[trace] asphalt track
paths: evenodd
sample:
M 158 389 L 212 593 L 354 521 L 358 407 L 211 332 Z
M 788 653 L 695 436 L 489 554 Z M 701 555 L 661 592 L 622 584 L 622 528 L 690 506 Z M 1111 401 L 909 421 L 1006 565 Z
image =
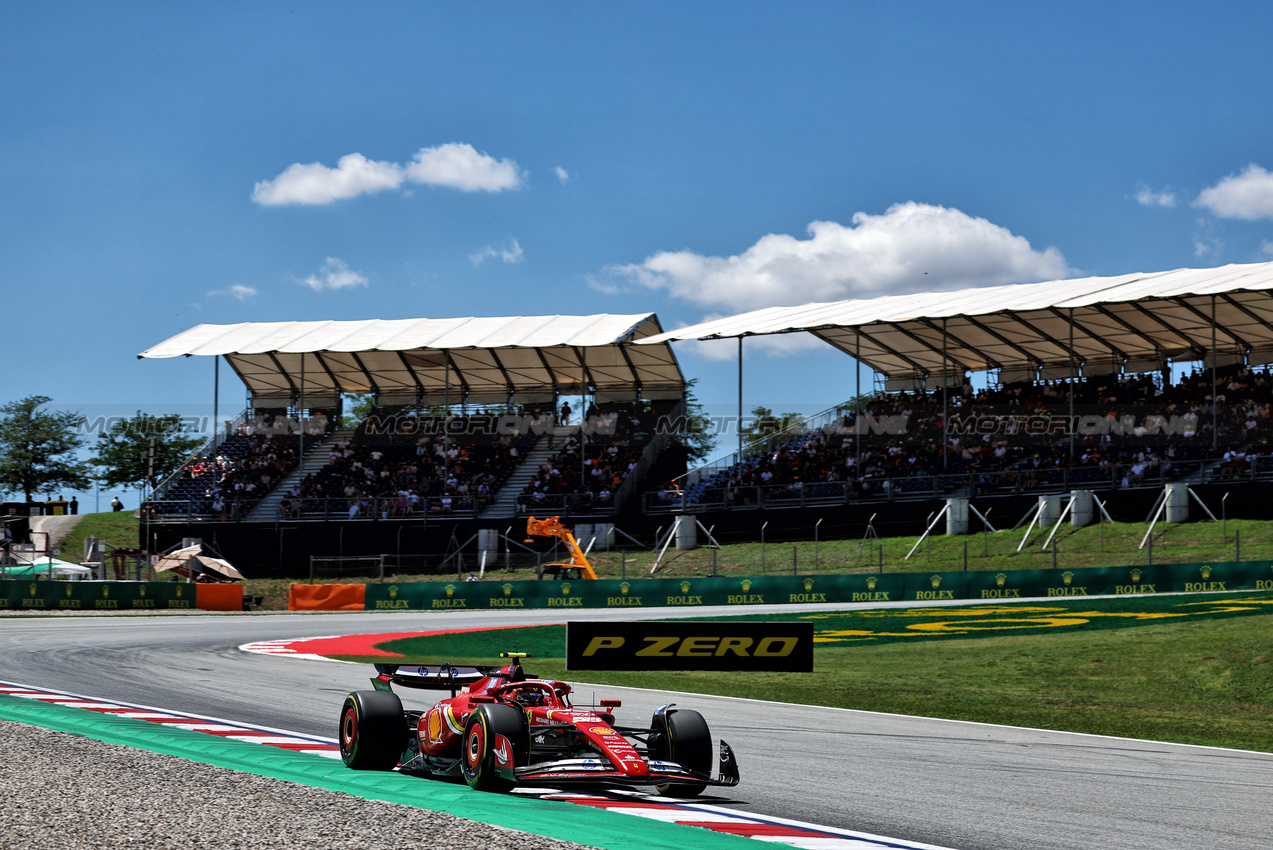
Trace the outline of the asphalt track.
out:
M 717 737 L 729 740 L 738 757 L 744 783 L 703 802 L 964 850 L 1104 849 L 1157 850 L 1168 847 L 1203 847 L 1215 850 L 1268 848 L 1273 834 L 1273 755 L 683 694 L 636 691 L 603 686 L 596 693 L 624 699 L 620 722 L 643 722 L 655 705 L 670 701 L 703 712 Z M 452 613 L 10 618 L 0 620 L 0 677 L 29 684 L 331 737 L 344 693 L 368 686 L 369 667 L 247 654 L 237 648 L 249 642 L 311 636 L 481 627 L 562 621 L 558 611 L 484 612 Z M 571 619 L 624 619 L 626 612 L 574 611 Z M 643 617 L 684 616 L 686 611 L 642 611 Z M 696 608 L 697 617 L 737 612 Z M 575 690 L 582 700 L 593 690 L 583 685 Z

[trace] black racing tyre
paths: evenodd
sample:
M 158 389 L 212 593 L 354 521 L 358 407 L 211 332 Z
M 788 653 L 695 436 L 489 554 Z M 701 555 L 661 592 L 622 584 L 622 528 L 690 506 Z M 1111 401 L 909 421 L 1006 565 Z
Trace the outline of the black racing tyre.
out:
M 483 704 L 472 710 L 466 724 L 461 751 L 461 771 L 467 784 L 475 790 L 503 793 L 511 791 L 515 782 L 499 774 L 496 766 L 495 735 L 503 735 L 512 745 L 512 767 L 527 764 L 529 748 L 529 734 L 524 717 L 514 708 L 501 704 Z
M 407 745 L 407 733 L 401 701 L 395 693 L 384 691 L 358 691 L 349 694 L 344 701 L 340 718 L 339 737 L 341 757 L 347 767 L 358 770 L 375 770 L 386 771 L 394 769 Z
M 688 769 L 710 775 L 712 765 L 712 741 L 709 727 L 700 713 L 692 710 L 669 709 L 664 715 L 655 717 L 649 740 L 651 758 L 676 762 Z M 669 783 L 656 785 L 656 791 L 662 795 L 686 797 L 699 795 L 706 787 L 706 783 Z

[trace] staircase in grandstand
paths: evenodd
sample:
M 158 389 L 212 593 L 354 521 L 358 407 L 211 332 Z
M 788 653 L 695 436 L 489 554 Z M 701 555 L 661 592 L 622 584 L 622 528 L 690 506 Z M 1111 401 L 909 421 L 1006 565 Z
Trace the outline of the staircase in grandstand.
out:
M 480 514 L 480 519 L 512 517 L 518 513 L 518 498 L 526 486 L 536 475 L 540 466 L 552 457 L 570 434 L 578 429 L 572 426 L 556 425 L 552 428 L 554 439 L 551 448 L 546 435 L 539 438 L 531 450 L 526 453 L 517 469 L 512 473 L 495 495 L 493 500 Z
M 246 518 L 247 522 L 272 522 L 282 518 L 280 514 L 280 505 L 285 496 L 301 481 L 308 475 L 316 473 L 329 463 L 331 449 L 343 439 L 353 439 L 356 432 L 352 429 L 331 431 L 320 444 L 308 450 L 302 462 L 279 482 L 268 495 L 261 499 Z

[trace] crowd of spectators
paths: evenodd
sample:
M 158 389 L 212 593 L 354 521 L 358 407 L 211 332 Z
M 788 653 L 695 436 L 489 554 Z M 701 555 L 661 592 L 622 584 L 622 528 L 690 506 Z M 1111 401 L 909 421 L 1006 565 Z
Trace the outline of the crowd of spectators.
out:
M 555 455 L 542 465 L 519 499 L 519 510 L 604 509 L 613 505 L 614 493 L 637 464 L 654 431 L 655 415 L 649 406 L 609 405 L 591 406 L 571 433 L 558 436 L 554 414 L 533 406 L 511 414 L 421 415 L 409 410 L 375 409 L 351 436 L 326 449 L 328 463 L 289 487 L 280 502 L 280 517 L 312 515 L 357 517 L 473 514 L 485 507 L 539 439 L 546 438 L 550 447 L 560 446 Z M 302 420 L 287 417 L 286 411 L 259 411 L 222 442 L 215 455 L 194 457 L 155 508 L 156 513 L 211 514 L 230 519 L 242 518 L 297 465 L 302 429 L 307 451 L 329 432 L 338 416 L 325 412 Z
M 359 428 L 352 439 L 343 439 L 329 450 L 329 463 L 294 486 L 283 501 L 284 513 L 343 513 L 352 519 L 377 511 L 383 517 L 480 511 L 488 503 L 537 437 L 532 427 L 523 432 L 515 425 L 502 425 L 499 414 L 426 416 L 377 410 Z M 515 424 L 527 421 L 517 417 Z
M 209 514 L 230 519 L 240 519 L 296 466 L 301 448 L 301 429 L 312 442 L 321 439 L 330 424 L 325 412 L 300 420 L 286 415 L 286 411 L 261 410 L 241 424 L 216 449 L 215 454 L 195 456 L 183 467 L 179 476 L 167 489 L 162 499 L 149 505 L 152 514 Z
M 540 467 L 518 497 L 518 511 L 524 513 L 567 510 L 574 513 L 613 509 L 615 494 L 638 464 L 653 435 L 657 415 L 651 407 L 628 404 L 594 405 L 588 407 L 580 424 L 565 440 L 562 448 Z
M 1025 491 L 1055 484 L 1128 487 L 1175 479 L 1206 465 L 1212 477 L 1241 477 L 1273 444 L 1273 377 L 1268 370 L 1234 366 L 1219 370 L 1213 399 L 1211 370 L 1198 369 L 1169 384 L 1160 373 L 1097 376 L 1073 381 L 1056 381 L 1020 383 L 976 390 L 968 383 L 950 391 L 877 393 L 866 403 L 857 429 L 855 411 L 824 427 L 775 439 L 748 459 L 700 478 L 681 494 L 679 482 L 668 485 L 658 499 L 663 503 L 713 501 L 738 506 L 778 503 L 811 495 L 875 497 L 914 493 Z

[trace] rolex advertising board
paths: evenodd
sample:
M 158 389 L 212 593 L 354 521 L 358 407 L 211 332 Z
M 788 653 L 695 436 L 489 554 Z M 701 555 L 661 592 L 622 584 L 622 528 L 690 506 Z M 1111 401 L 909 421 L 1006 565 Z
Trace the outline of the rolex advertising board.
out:
M 97 611 L 163 609 L 192 609 L 196 607 L 196 585 L 183 583 L 107 581 L 103 582 L 22 580 L 24 581 L 0 581 L 0 602 L 9 608 L 31 610 L 92 610 Z

